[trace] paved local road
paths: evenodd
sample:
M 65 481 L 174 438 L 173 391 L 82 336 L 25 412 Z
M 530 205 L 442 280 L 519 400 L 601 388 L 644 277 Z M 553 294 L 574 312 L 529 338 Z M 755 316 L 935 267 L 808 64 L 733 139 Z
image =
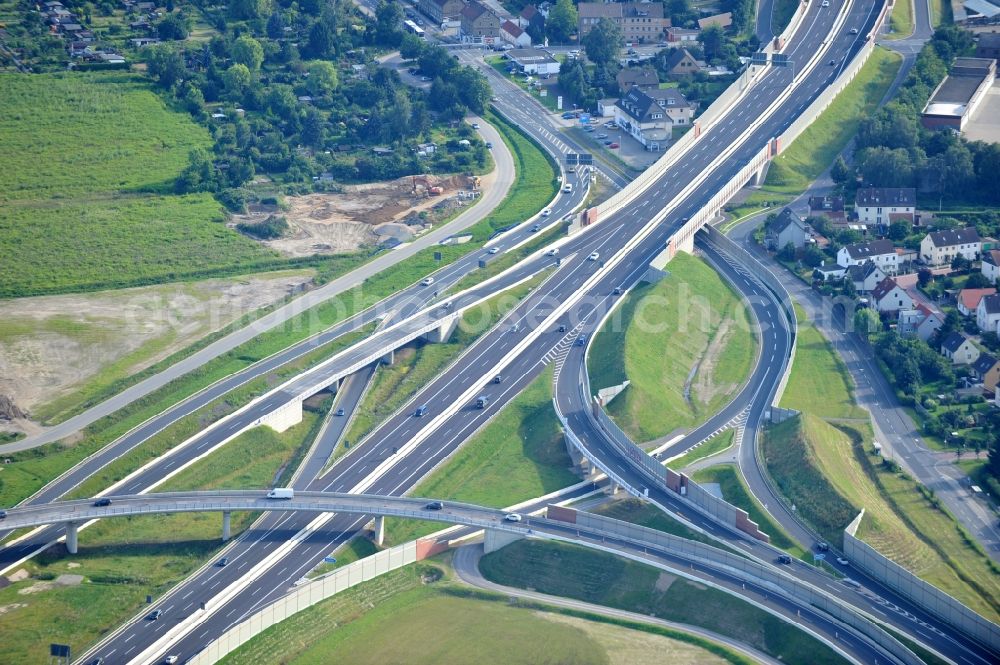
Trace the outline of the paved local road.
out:
M 329 300 L 361 284 L 367 279 L 426 248 L 436 245 L 442 240 L 472 226 L 488 216 L 507 195 L 515 176 L 513 158 L 499 134 L 491 125 L 476 117 L 470 117 L 468 122 L 479 122 L 482 139 L 494 145 L 493 155 L 496 165 L 496 181 L 477 203 L 450 222 L 394 250 L 382 253 L 364 265 L 309 292 L 240 329 L 229 334 L 164 370 L 123 391 L 111 398 L 38 434 L 10 444 L 0 445 L 0 454 L 7 454 L 32 448 L 59 440 L 114 412 L 261 334 L 278 326 L 319 304 Z

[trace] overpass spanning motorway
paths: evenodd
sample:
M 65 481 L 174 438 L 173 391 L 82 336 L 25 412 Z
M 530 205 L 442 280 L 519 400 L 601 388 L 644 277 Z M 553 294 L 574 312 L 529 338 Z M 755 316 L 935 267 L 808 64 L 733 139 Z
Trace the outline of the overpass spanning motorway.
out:
M 920 662 L 904 655 L 907 650 L 867 622 L 847 623 L 800 595 L 790 579 L 786 589 L 776 575 L 761 575 L 755 565 L 747 562 L 744 569 L 732 554 L 699 543 L 692 552 L 670 546 L 681 540 L 609 518 L 578 519 L 576 512 L 564 510 L 554 519 L 525 515 L 512 522 L 505 511 L 455 502 L 440 503 L 440 509 L 430 509 L 429 499 L 389 497 L 377 495 L 301 492 L 289 500 L 268 500 L 264 491 L 220 491 L 216 492 L 184 492 L 110 497 L 108 506 L 96 506 L 89 500 L 68 501 L 11 509 L 6 520 L 15 528 L 58 522 L 74 524 L 93 519 L 185 512 L 211 512 L 254 511 L 357 514 L 430 520 L 485 529 L 487 553 L 519 538 L 534 537 L 563 541 L 615 553 L 700 581 L 742 598 L 817 637 L 855 663 L 887 662 L 911 665 Z M 215 574 L 230 566 L 241 567 L 246 561 L 230 556 L 226 566 L 214 566 Z M 161 620 L 145 619 L 146 628 L 162 626 Z M 191 602 L 192 616 L 212 608 L 198 609 Z

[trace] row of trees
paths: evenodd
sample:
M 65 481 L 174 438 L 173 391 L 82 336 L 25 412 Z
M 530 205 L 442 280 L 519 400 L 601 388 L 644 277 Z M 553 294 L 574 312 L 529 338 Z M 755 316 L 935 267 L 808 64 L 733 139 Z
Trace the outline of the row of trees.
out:
M 968 141 L 951 131 L 925 130 L 920 123 L 920 115 L 932 92 L 947 74 L 954 57 L 972 53 L 973 43 L 968 32 L 954 26 L 944 26 L 936 31 L 933 39 L 923 48 L 895 100 L 862 122 L 856 139 L 853 171 L 839 161 L 833 173 L 841 183 L 849 183 L 857 172 L 865 186 L 914 187 L 923 193 L 936 194 L 943 200 L 989 203 L 1000 203 L 1000 145 Z

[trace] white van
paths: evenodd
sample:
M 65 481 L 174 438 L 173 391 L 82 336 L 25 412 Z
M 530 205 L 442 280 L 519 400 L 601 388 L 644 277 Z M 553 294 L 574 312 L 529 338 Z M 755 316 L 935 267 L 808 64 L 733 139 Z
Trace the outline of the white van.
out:
M 572 193 L 573 189 L 573 185 L 571 184 L 565 184 L 562 191 L 565 193 Z

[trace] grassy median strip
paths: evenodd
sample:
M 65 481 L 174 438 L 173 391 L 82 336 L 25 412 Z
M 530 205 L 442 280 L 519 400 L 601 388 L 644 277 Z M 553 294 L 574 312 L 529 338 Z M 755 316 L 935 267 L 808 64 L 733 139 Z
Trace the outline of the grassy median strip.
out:
M 694 425 L 728 401 L 749 374 L 756 351 L 756 342 L 743 305 L 735 292 L 706 262 L 681 252 L 667 266 L 671 274 L 655 285 L 644 284 L 630 292 L 597 334 L 589 356 L 588 368 L 593 391 L 620 384 L 627 379 L 632 383 L 609 406 L 609 413 L 636 441 L 654 440 L 678 429 Z
M 761 197 L 770 194 L 798 194 L 827 169 L 855 135 L 862 119 L 871 115 L 881 101 L 892 82 L 901 63 L 901 56 L 878 46 L 858 74 L 819 117 L 789 146 L 771 162 Z M 896 5 L 904 4 L 909 0 L 899 0 Z
M 891 31 L 886 37 L 889 39 L 902 39 L 908 37 L 914 31 L 913 4 L 914 0 L 896 0 L 892 10 L 890 19 Z
M 557 543 L 523 540 L 483 557 L 480 567 L 485 577 L 497 583 L 622 609 L 705 628 L 740 641 L 791 664 L 816 665 L 846 662 L 828 647 L 773 616 L 723 592 L 669 574 L 658 569 L 609 554 Z
M 81 652 L 129 617 L 140 611 L 148 593 L 157 598 L 182 581 L 222 547 L 220 513 L 192 513 L 186 514 L 114 518 L 101 521 L 81 532 L 79 554 L 67 556 L 63 547 L 55 547 L 26 563 L 24 569 L 32 576 L 0 590 L 0 607 L 4 607 L 4 663 L 46 663 L 48 642 L 70 644 L 75 654 Z M 162 491 L 264 488 L 288 478 L 318 430 L 328 399 L 317 409 L 304 410 L 303 422 L 280 434 L 266 427 L 254 428 L 181 472 L 162 486 Z M 244 512 L 232 515 L 232 528 L 234 535 L 246 528 L 258 515 Z
M 552 406 L 552 369 L 547 369 L 444 464 L 417 486 L 409 495 L 454 500 L 495 507 L 512 505 L 574 484 L 578 479 L 570 470 L 572 463 L 565 450 L 561 430 Z M 397 520 L 388 520 L 386 536 L 390 543 L 399 544 L 442 528 L 440 523 Z
M 735 434 L 735 430 L 729 429 L 713 437 L 707 441 L 678 458 L 665 464 L 670 468 L 676 470 L 681 470 L 697 461 L 711 456 L 723 451 L 727 450 L 732 446 Z

